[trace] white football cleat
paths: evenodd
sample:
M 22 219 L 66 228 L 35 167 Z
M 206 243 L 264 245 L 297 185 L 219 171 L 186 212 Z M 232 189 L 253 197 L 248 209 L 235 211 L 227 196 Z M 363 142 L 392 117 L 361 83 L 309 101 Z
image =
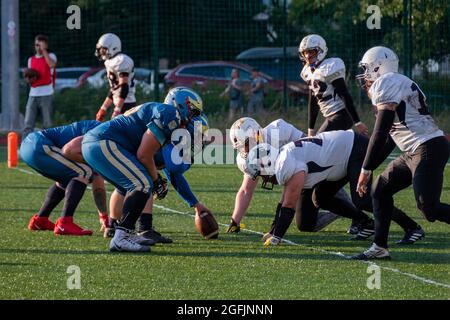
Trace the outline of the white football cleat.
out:
M 115 228 L 115 234 L 110 243 L 110 251 L 113 252 L 149 252 L 151 247 L 142 245 L 133 240 L 133 236 L 128 232 L 119 228 Z
M 388 250 L 373 243 L 371 247 L 367 250 L 360 254 L 352 256 L 351 259 L 356 260 L 371 260 L 375 259 L 386 260 L 390 260 L 391 258 Z

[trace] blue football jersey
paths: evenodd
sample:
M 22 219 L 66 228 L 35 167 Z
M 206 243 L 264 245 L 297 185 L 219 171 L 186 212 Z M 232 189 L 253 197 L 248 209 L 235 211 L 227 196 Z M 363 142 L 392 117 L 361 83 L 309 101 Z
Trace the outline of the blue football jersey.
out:
M 131 109 L 124 114 L 102 124 L 90 132 L 86 139 L 107 140 L 111 140 L 115 142 L 132 153 L 136 153 L 140 145 L 143 136 L 146 130 L 150 130 L 162 146 L 169 142 L 173 131 L 179 128 L 181 119 L 178 110 L 173 106 L 159 103 L 149 102 Z
M 52 128 L 41 131 L 43 135 L 52 141 L 57 148 L 61 148 L 73 139 L 77 137 L 85 135 L 88 131 L 100 125 L 102 123 L 94 120 L 84 120 L 86 121 L 81 121 L 73 123 L 69 125 Z

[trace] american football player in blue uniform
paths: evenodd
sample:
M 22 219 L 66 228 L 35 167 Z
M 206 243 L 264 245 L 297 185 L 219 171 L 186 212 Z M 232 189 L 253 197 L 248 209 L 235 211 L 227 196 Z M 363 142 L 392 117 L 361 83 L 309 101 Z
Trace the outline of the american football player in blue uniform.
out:
M 27 228 L 34 231 L 53 230 L 55 235 L 91 235 L 92 231 L 83 229 L 73 222 L 73 216 L 89 182 L 93 181 L 93 192 L 102 225 L 107 227 L 106 196 L 103 179 L 94 173 L 92 169 L 81 160 L 70 160 L 65 151 L 90 130 L 98 126 L 101 122 L 93 121 L 81 121 L 64 126 L 44 130 L 28 135 L 22 143 L 20 149 L 20 155 L 25 163 L 44 176 L 55 181 L 54 185 L 50 187 L 43 205 L 37 214 L 32 217 Z M 65 201 L 61 216 L 55 224 L 48 219 L 54 209 L 65 197 Z
M 158 199 L 162 199 L 166 196 L 168 191 L 167 182 L 158 172 L 154 159 L 157 152 L 165 145 L 171 141 L 172 134 L 175 130 L 186 126 L 202 105 L 202 101 L 199 95 L 187 88 L 174 88 L 170 104 L 151 102 L 136 107 L 106 123 L 100 125 L 86 134 L 82 144 L 82 154 L 87 163 L 117 188 L 127 191 L 123 204 L 122 217 L 118 222 L 115 234 L 110 243 L 110 251 L 142 252 L 150 251 L 150 245 L 155 243 L 143 237 L 136 236 L 132 237 L 136 223 L 152 193 Z
M 187 129 L 191 143 L 191 159 L 185 159 L 179 151 L 184 149 L 175 150 L 181 141 L 173 141 L 162 148 L 155 156 L 155 163 L 158 169 L 162 170 L 164 174 L 178 194 L 186 203 L 190 207 L 194 208 L 196 213 L 205 212 L 210 212 L 210 210 L 198 200 L 192 191 L 187 180 L 184 176 L 185 172 L 190 169 L 194 155 L 202 149 L 203 145 L 203 136 L 208 129 L 208 121 L 205 115 L 201 114 L 200 116 L 194 116 L 191 122 L 187 125 Z M 152 211 L 153 199 L 150 197 L 138 221 L 136 228 L 137 234 L 149 239 L 153 240 L 157 243 L 170 243 L 174 242 L 170 238 L 163 236 L 153 228 L 153 218 Z M 122 212 L 123 200 L 126 194 L 126 190 L 117 188 L 111 197 L 110 206 L 110 227 L 104 231 L 104 237 L 112 237 L 114 234 L 114 222 L 121 218 Z M 198 143 L 194 137 L 198 137 L 200 135 Z

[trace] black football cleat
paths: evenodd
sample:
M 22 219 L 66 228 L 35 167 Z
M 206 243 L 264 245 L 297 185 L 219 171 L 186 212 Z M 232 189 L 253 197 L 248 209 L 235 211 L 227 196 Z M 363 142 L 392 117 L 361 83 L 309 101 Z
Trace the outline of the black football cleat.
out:
M 138 235 L 142 236 L 145 238 L 154 240 L 155 244 L 156 243 L 168 244 L 173 243 L 173 240 L 167 237 L 162 236 L 160 233 L 153 229 L 152 229 L 141 232 L 139 232 Z
M 376 260 L 374 259 L 383 260 L 390 260 L 391 258 L 388 250 L 384 248 L 377 246 L 374 242 L 371 247 L 367 250 L 360 254 L 356 255 L 350 257 L 350 259 L 355 260 Z
M 423 229 L 421 228 L 417 229 L 411 230 L 406 231 L 405 235 L 404 236 L 401 240 L 397 241 L 396 243 L 400 245 L 409 245 L 413 244 L 419 240 L 423 239 L 425 237 L 425 233 Z
M 357 222 L 353 220 L 352 219 L 352 223 L 351 226 L 346 230 L 347 234 L 356 235 L 359 233 L 360 225 L 361 224 Z
M 351 240 L 365 240 L 375 234 L 374 220 L 370 219 L 365 222 L 360 224 L 360 226 L 358 234 L 354 237 L 351 238 Z

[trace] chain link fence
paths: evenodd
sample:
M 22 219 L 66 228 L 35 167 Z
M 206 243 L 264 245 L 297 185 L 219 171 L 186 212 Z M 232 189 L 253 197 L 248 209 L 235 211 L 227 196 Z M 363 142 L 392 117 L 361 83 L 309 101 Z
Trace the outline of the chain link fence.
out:
M 450 105 L 450 3 L 446 0 L 393 0 L 389 1 L 315 0 L 130 0 L 58 0 L 20 0 L 20 64 L 25 67 L 27 59 L 33 54 L 33 39 L 38 34 L 49 35 L 50 50 L 58 56 L 58 68 L 83 68 L 77 74 L 76 69 L 61 69 L 58 73 L 59 83 L 67 76 L 76 78 L 84 70 L 91 70 L 91 77 L 97 76 L 96 82 L 83 79 L 81 83 L 57 86 L 55 98 L 55 119 L 57 124 L 93 117 L 107 93 L 106 81 L 99 75 L 102 65 L 94 56 L 95 44 L 102 33 L 115 32 L 122 40 L 123 51 L 134 59 L 136 67 L 143 69 L 138 90 L 138 102 L 162 99 L 165 90 L 172 85 L 189 83 L 203 94 L 207 113 L 218 128 L 224 124 L 228 110 L 228 99 L 219 97 L 229 79 L 233 67 L 242 68 L 241 76 L 248 79 L 251 68 L 257 67 L 271 79 L 267 90 L 264 119 L 287 115 L 298 119 L 300 127 L 306 117 L 306 105 L 305 88 L 299 76 L 301 65 L 297 52 L 298 43 L 307 34 L 318 33 L 326 39 L 330 56 L 343 58 L 347 68 L 347 81 L 354 99 L 360 110 L 370 110 L 369 102 L 354 81 L 359 60 L 367 49 L 375 45 L 384 45 L 392 48 L 399 54 L 401 71 L 418 82 L 427 96 L 429 106 L 440 123 L 448 131 L 450 125 L 447 116 Z M 187 80 L 177 76 L 169 77 L 168 71 L 181 66 L 192 68 L 184 71 Z M 24 111 L 28 87 L 22 82 L 21 89 L 20 110 Z

